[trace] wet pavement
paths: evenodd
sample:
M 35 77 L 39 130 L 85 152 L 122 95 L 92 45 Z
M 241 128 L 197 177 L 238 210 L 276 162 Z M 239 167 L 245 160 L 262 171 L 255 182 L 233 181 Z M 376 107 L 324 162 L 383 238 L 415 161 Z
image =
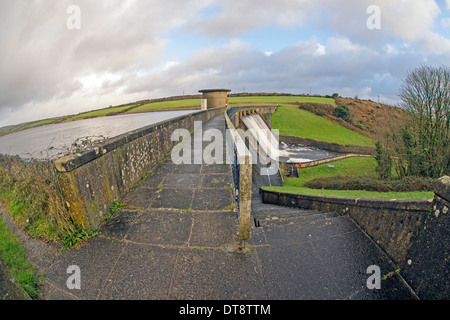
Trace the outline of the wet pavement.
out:
M 251 231 L 251 238 L 242 252 L 237 249 L 237 216 L 232 207 L 231 168 L 224 164 L 175 165 L 167 158 L 153 170 L 152 175 L 122 201 L 128 204 L 100 227 L 99 234 L 81 248 L 59 253 L 47 245 L 46 252 L 53 252 L 53 256 L 40 264 L 40 269 L 45 271 L 41 293 L 43 299 L 106 299 L 111 300 L 130 299 L 236 300 L 333 300 L 338 299 L 365 300 L 415 299 L 415 295 L 396 272 L 397 268 L 386 255 L 349 217 L 330 212 L 315 212 L 263 204 L 256 189 L 252 201 L 252 213 L 254 220 Z M 368 266 L 378 265 L 382 274 L 381 289 L 369 289 L 366 282 L 372 274 L 367 272 Z M 69 275 L 66 268 L 73 265 L 79 266 L 81 289 L 68 289 L 67 282 Z M 219 115 L 203 127 L 224 128 L 224 117 Z

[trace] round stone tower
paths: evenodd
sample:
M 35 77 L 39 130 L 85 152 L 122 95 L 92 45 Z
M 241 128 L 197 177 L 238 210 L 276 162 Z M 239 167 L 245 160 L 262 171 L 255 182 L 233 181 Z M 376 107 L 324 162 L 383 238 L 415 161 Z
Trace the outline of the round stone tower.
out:
M 199 90 L 200 93 L 203 93 L 203 97 L 207 102 L 207 109 L 228 107 L 228 92 L 232 91 L 231 90 L 227 89 L 205 89 L 203 90 Z

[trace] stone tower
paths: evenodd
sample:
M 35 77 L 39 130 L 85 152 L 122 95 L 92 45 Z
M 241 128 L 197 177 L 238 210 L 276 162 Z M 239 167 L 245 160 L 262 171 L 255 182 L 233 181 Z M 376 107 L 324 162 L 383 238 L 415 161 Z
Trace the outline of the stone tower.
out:
M 227 89 L 205 89 L 203 90 L 199 90 L 200 93 L 203 93 L 203 99 L 206 99 L 207 103 L 207 109 L 228 107 L 228 92 L 232 91 L 231 90 Z

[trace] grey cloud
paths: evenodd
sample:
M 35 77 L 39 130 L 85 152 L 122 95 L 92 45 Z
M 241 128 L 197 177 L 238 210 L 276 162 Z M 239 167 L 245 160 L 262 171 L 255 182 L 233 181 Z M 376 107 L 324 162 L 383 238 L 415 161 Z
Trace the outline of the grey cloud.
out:
M 164 35 L 194 13 L 196 9 L 193 1 L 162 2 L 158 1 L 122 1 L 52 0 L 40 1 L 18 0 L 5 0 L 0 3 L 0 32 L 2 48 L 0 52 L 0 126 L 8 116 L 7 110 L 15 111 L 24 106 L 43 104 L 53 100 L 67 99 L 74 94 L 80 95 L 87 94 L 86 89 L 80 84 L 79 79 L 93 74 L 101 75 L 109 72 L 121 76 L 152 68 L 161 61 L 167 42 Z M 81 10 L 81 30 L 69 30 L 66 26 L 66 21 L 69 16 L 66 11 L 68 5 L 78 5 Z M 108 82 L 111 93 L 120 90 L 120 82 Z M 79 112 L 79 105 L 73 104 L 74 112 Z
M 348 92 L 351 87 L 355 94 L 383 95 L 395 100 L 396 88 L 407 70 L 423 63 L 442 64 L 450 60 L 447 44 L 448 40 L 429 31 L 430 22 L 437 18 L 434 1 L 414 0 L 402 5 L 395 1 L 383 0 L 377 1 L 382 9 L 382 30 L 368 30 L 365 26 L 368 15 L 365 10 L 372 1 L 281 0 L 245 1 L 239 0 L 221 1 L 215 0 L 155 1 L 115 0 L 111 1 L 67 0 L 1 0 L 0 5 L 0 36 L 2 47 L 0 54 L 0 126 L 13 122 L 77 112 L 140 99 L 185 93 L 197 93 L 198 89 L 214 86 L 221 87 L 231 86 L 234 91 L 269 91 L 307 93 L 311 87 L 314 93 L 329 94 L 338 91 Z M 247 32 L 274 25 L 281 27 L 303 26 L 332 34 L 326 43 L 322 43 L 316 38 L 296 43 L 268 56 L 257 50 L 251 44 L 238 41 L 239 37 Z M 175 28 L 187 34 L 229 39 L 222 47 L 201 48 L 185 54 L 185 58 L 165 69 L 158 68 L 167 58 L 168 34 Z M 67 30 L 66 25 L 66 8 L 73 3 L 81 8 L 81 30 Z M 100 82 L 91 87 L 81 81 L 92 74 L 96 74 Z M 209 16 L 198 16 L 199 11 L 216 6 L 220 9 Z M 401 15 L 402 11 L 412 15 L 422 12 L 422 18 L 409 21 L 407 16 Z M 439 43 L 443 43 L 441 53 L 430 49 Z M 395 52 L 387 52 L 386 43 L 390 43 Z M 425 32 L 420 31 L 423 19 Z

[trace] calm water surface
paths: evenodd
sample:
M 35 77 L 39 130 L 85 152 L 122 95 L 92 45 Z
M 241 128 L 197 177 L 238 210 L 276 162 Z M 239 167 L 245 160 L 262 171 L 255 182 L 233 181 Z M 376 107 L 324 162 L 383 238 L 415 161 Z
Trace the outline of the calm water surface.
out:
M 180 111 L 168 111 L 121 115 L 88 119 L 58 124 L 52 124 L 25 130 L 0 137 L 0 154 L 18 155 L 24 158 L 28 158 L 33 157 L 38 158 L 47 157 L 47 152 L 51 156 L 59 152 L 65 147 L 69 147 L 76 139 L 84 137 L 101 136 L 108 138 L 112 138 L 121 134 L 159 122 L 198 111 L 199 110 L 182 110 Z M 47 151 L 50 147 L 54 147 L 49 151 Z

